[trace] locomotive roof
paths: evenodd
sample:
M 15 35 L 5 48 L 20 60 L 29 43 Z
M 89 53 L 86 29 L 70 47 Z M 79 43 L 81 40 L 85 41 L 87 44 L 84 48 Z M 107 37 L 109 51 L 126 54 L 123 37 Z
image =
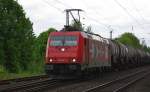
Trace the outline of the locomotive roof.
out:
M 73 31 L 69 32 L 63 31 L 59 31 L 57 32 L 51 32 L 50 35 L 79 35 L 80 33 L 81 32 Z
M 100 36 L 100 35 L 92 33 L 90 33 L 83 31 L 69 31 L 71 32 L 67 31 L 59 31 L 57 32 L 52 32 L 51 35 L 81 35 L 85 38 L 96 40 L 102 42 L 107 43 L 105 44 L 109 44 L 109 40 Z
M 109 44 L 109 40 L 100 36 L 100 35 L 92 33 L 85 32 L 81 32 L 82 36 L 86 38 L 92 39 L 103 42 L 107 44 Z

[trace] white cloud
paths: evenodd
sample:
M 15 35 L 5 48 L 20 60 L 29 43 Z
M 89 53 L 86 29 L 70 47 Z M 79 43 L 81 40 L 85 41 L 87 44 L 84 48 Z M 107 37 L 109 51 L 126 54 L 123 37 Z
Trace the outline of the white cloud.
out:
M 86 26 L 91 25 L 93 28 L 93 32 L 100 34 L 105 37 L 109 38 L 109 30 L 104 26 L 109 26 L 110 24 L 113 29 L 114 29 L 114 34 L 113 32 L 114 37 L 116 37 L 124 32 L 133 32 L 139 38 L 145 38 L 146 42 L 150 47 L 150 34 L 147 33 L 150 33 L 150 4 L 149 6 L 150 1 L 148 0 L 62 0 L 19 0 L 18 2 L 22 5 L 26 13 L 27 17 L 29 17 L 32 22 L 33 22 L 33 26 L 35 34 L 40 35 L 38 34 L 46 30 L 50 27 L 53 27 L 58 29 L 58 30 L 62 28 L 65 23 L 65 13 L 62 11 L 67 8 L 80 8 L 84 10 L 86 10 L 85 11 L 81 17 L 85 17 L 85 21 L 84 19 L 83 21 Z M 115 1 L 118 1 L 123 7 L 122 9 Z M 134 31 L 131 31 L 131 26 L 134 26 Z M 101 25 L 102 22 L 105 25 Z M 85 16 L 89 16 L 88 18 Z

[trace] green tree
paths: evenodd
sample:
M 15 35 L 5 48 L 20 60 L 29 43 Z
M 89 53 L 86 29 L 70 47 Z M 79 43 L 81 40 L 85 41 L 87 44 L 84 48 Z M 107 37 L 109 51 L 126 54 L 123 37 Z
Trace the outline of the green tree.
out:
M 126 33 L 122 34 L 119 38 L 114 39 L 126 45 L 132 46 L 137 48 L 141 48 L 140 42 L 136 36 L 134 34 L 130 33 Z
M 94 33 L 92 31 L 92 27 L 90 26 L 89 25 L 86 29 L 87 32 L 92 33 Z
M 150 53 L 150 47 L 149 47 L 145 45 L 141 47 L 143 48 L 141 49 L 145 49 L 143 50 Z
M 72 21 L 71 26 L 72 27 L 78 30 L 83 31 L 85 29 L 82 27 L 82 23 L 78 20 L 76 18 L 76 22 L 75 20 Z
M 23 9 L 16 1 L 12 0 L 0 0 L 0 60 L 2 60 L 0 64 L 1 64 L 10 72 L 18 72 L 21 70 L 27 70 L 28 68 L 28 64 L 30 64 L 33 60 L 33 52 L 32 50 L 34 46 L 33 45 L 35 37 L 33 33 L 32 24 L 29 19 L 25 17 L 25 14 Z
M 43 32 L 39 35 L 37 39 L 38 47 L 40 55 L 40 56 L 44 57 L 46 49 L 47 41 L 48 37 L 51 31 L 52 32 L 56 31 L 57 30 L 53 28 L 49 28 L 47 31 Z
M 35 50 L 36 56 L 36 60 L 35 60 L 38 67 L 38 70 L 36 67 L 36 70 L 41 72 L 44 66 L 44 62 L 46 49 L 48 37 L 51 31 L 52 32 L 56 31 L 57 30 L 53 28 L 49 28 L 47 31 L 43 32 L 37 37 L 36 42 L 36 43 L 35 47 L 36 45 Z

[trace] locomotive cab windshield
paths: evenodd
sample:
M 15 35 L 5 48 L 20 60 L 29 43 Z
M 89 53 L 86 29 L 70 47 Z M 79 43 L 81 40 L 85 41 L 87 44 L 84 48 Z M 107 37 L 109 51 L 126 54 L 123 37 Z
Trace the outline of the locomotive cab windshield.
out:
M 50 46 L 77 46 L 78 42 L 77 36 L 72 36 L 68 35 L 64 36 L 66 35 L 60 36 L 54 36 L 54 35 L 50 37 Z

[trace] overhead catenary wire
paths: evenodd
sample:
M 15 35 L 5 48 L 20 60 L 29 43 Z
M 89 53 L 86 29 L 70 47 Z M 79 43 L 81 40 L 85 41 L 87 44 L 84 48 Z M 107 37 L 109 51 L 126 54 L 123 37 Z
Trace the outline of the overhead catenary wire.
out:
M 93 18 L 86 15 L 83 16 L 85 16 L 89 19 L 105 27 L 106 29 L 110 29 L 108 27 L 110 26 L 108 25 L 107 25 Z
M 130 16 L 131 19 L 133 19 L 142 29 L 145 29 L 141 26 L 141 23 L 139 23 L 139 21 L 128 10 L 126 7 L 122 6 L 117 0 L 114 0 Z M 107 24 L 99 21 L 99 20 L 97 20 L 96 18 L 94 18 L 91 16 L 90 15 L 84 14 L 88 19 L 98 24 L 99 24 L 103 26 L 108 30 L 109 28 L 108 27 L 110 24 Z M 56 7 L 56 5 L 52 3 L 49 2 L 48 0 L 40 0 L 43 1 L 45 4 L 49 5 L 51 7 L 55 8 L 57 10 L 62 13 L 64 11 L 64 9 L 60 8 L 59 7 Z M 66 8 L 72 8 L 73 7 L 65 3 L 64 3 L 64 1 L 60 1 L 60 0 L 54 0 L 54 2 L 60 3 L 59 4 L 63 5 L 64 7 L 66 7 Z M 85 5 L 87 8 L 88 9 L 88 6 L 86 6 L 86 2 Z M 94 9 L 93 11 L 95 11 Z M 53 0 L 52 0 L 53 1 Z M 84 3 L 84 2 L 83 3 Z M 98 14 L 98 13 L 97 13 Z
M 107 24 L 106 24 L 99 21 L 98 20 L 86 15 L 85 13 L 84 17 L 85 16 L 90 20 L 96 22 L 94 23 L 98 23 L 98 24 L 103 26 L 106 30 L 110 30 L 109 26 L 111 25 Z M 44 0 L 42 1 L 51 7 L 55 8 L 56 9 L 60 12 L 65 11 L 63 10 L 62 10 L 59 8 L 55 6 L 46 0 Z M 59 1 L 59 4 L 66 6 L 64 7 L 68 6 L 69 8 L 73 8 L 70 6 L 62 3 L 58 0 L 56 0 L 58 4 Z
M 62 2 L 63 1 L 57 0 L 55 0 L 56 2 L 61 4 L 65 6 L 66 8 L 66 6 L 70 8 L 74 8 L 73 7 L 67 4 Z
M 102 19 L 108 20 L 103 16 L 102 15 L 101 13 L 100 13 L 95 9 L 92 10 L 97 14 L 95 15 L 100 15 L 102 17 L 104 18 Z M 81 1 L 86 8 L 86 9 L 90 9 L 87 7 L 89 7 L 86 2 L 85 0 L 81 0 Z
M 64 11 L 63 10 L 57 7 L 50 3 L 46 0 L 40 0 L 42 1 L 49 6 L 54 8 L 58 10 L 60 12 Z
M 141 27 L 141 29 L 145 30 L 144 29 L 134 16 L 131 14 L 129 12 L 123 5 L 122 7 L 122 3 L 121 5 L 117 0 L 114 0 L 117 5 L 122 8 L 123 11 L 134 21 Z
M 86 0 L 81 0 L 84 5 L 86 8 L 87 9 L 89 9 L 86 2 L 84 1 Z M 91 19 L 101 24 L 102 25 L 106 26 L 106 24 L 102 23 L 103 22 L 98 22 L 97 20 L 90 17 L 90 19 Z M 92 10 L 96 12 L 96 14 L 98 14 L 100 13 L 95 10 Z M 87 17 L 88 17 L 88 16 L 87 15 Z M 109 26 L 107 26 L 107 27 L 108 27 Z
M 145 22 L 149 24 L 147 21 L 146 19 L 145 21 L 145 19 L 141 13 L 139 11 L 135 4 L 134 0 L 131 0 L 132 7 L 133 7 L 136 12 L 137 12 L 139 17 Z
M 110 30 L 109 31 L 113 29 L 112 26 L 110 29 L 110 25 L 112 24 L 107 24 L 97 21 L 96 19 L 90 18 L 92 20 L 106 27 L 108 29 L 106 30 Z M 97 15 L 101 16 L 103 19 L 110 21 L 108 19 L 103 16 L 102 15 L 102 14 L 97 11 L 98 10 L 93 10 L 96 14 Z M 86 2 L 85 0 L 81 0 L 81 1 L 86 8 L 86 9 L 90 9 L 87 7 L 89 7 Z M 118 26 L 117 24 L 116 26 Z
M 108 28 L 109 24 L 105 24 L 89 16 L 85 15 L 87 18 L 99 24 L 104 26 L 105 27 L 107 28 L 105 29 L 110 29 Z M 74 8 L 69 5 L 60 1 L 61 0 L 55 0 L 56 2 L 66 7 L 67 8 Z M 57 9 L 57 10 L 62 12 L 64 10 L 60 10 L 62 9 L 56 7 L 48 2 L 48 1 L 45 0 L 46 3 L 49 4 L 50 4 L 50 7 L 52 5 L 52 7 Z M 43 1 L 44 1 L 44 0 L 43 0 Z

